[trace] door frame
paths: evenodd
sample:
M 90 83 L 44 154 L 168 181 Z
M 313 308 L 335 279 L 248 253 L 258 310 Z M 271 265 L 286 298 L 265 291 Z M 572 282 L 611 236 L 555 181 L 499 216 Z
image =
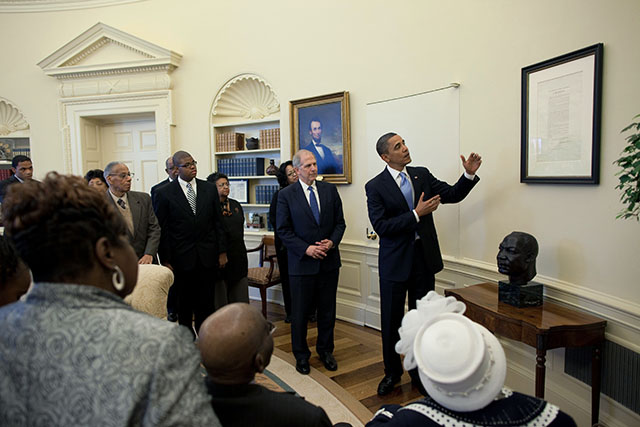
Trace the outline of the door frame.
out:
M 159 90 L 146 92 L 69 98 L 60 100 L 60 125 L 62 133 L 62 145 L 64 168 L 64 172 L 82 176 L 85 172 L 83 168 L 83 147 L 81 123 L 81 118 L 91 118 L 96 116 L 133 114 L 154 112 L 155 122 L 158 159 L 162 159 L 158 164 L 158 176 L 164 176 L 164 160 L 172 154 L 172 139 L 173 119 L 171 98 L 172 94 L 171 90 Z

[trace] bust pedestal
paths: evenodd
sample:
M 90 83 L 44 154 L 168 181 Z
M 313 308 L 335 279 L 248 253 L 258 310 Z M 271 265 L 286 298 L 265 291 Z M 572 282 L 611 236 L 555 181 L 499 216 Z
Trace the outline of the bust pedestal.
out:
M 536 282 L 530 282 L 524 285 L 514 285 L 507 282 L 499 281 L 499 301 L 519 308 L 528 307 L 535 307 L 543 305 L 543 285 Z

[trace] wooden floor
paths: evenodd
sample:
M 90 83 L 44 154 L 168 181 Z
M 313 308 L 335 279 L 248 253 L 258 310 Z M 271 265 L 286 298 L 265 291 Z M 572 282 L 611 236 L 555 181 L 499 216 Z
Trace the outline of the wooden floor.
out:
M 411 385 L 409 376 L 405 373 L 399 386 L 389 395 L 382 397 L 377 395 L 377 387 L 384 374 L 381 340 L 380 332 L 371 328 L 355 325 L 337 319 L 334 336 L 335 347 L 334 354 L 339 366 L 338 370 L 333 372 L 326 370 L 315 352 L 315 345 L 317 334 L 316 323 L 309 323 L 307 341 L 312 354 L 309 364 L 333 380 L 358 400 L 373 413 L 379 409 L 381 405 L 390 403 L 403 405 L 418 399 L 422 396 L 417 388 Z M 276 347 L 283 351 L 291 354 L 291 346 L 290 325 L 284 322 L 285 315 L 284 308 L 280 305 L 268 303 L 267 308 L 267 318 L 273 322 L 277 328 L 274 332 L 274 343 Z M 251 304 L 260 309 L 260 301 L 251 301 Z

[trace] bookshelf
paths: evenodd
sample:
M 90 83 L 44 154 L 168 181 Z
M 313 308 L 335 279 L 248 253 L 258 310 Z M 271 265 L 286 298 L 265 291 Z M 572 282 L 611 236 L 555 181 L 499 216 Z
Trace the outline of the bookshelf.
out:
M 249 224 L 251 219 L 257 216 L 262 217 L 262 228 L 247 227 L 244 233 L 260 235 L 271 232 L 268 227 L 268 212 L 272 193 L 279 187 L 275 176 L 266 174 L 266 170 L 272 160 L 277 168 L 281 162 L 280 119 L 280 107 L 274 92 L 266 81 L 258 76 L 250 74 L 242 74 L 228 81 L 219 91 L 213 104 L 211 112 L 211 138 L 212 170 L 227 174 L 233 187 L 233 181 L 238 181 L 237 187 L 242 189 L 236 199 L 241 202 L 245 215 L 245 225 Z M 254 149 L 248 149 L 246 141 L 250 138 L 258 138 L 259 146 Z
M 30 142 L 28 137 L 0 137 L 0 180 L 8 179 L 11 175 L 11 161 L 14 156 L 19 155 L 25 155 L 30 157 Z

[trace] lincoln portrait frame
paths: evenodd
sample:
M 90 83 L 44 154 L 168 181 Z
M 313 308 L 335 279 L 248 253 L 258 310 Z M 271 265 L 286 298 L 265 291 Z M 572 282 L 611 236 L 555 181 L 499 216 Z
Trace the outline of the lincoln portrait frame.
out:
M 314 153 L 318 166 L 318 173 L 324 181 L 340 184 L 351 184 L 351 153 L 349 107 L 349 93 L 345 91 L 316 97 L 290 101 L 291 145 L 291 151 L 292 155 L 300 149 L 306 149 Z

